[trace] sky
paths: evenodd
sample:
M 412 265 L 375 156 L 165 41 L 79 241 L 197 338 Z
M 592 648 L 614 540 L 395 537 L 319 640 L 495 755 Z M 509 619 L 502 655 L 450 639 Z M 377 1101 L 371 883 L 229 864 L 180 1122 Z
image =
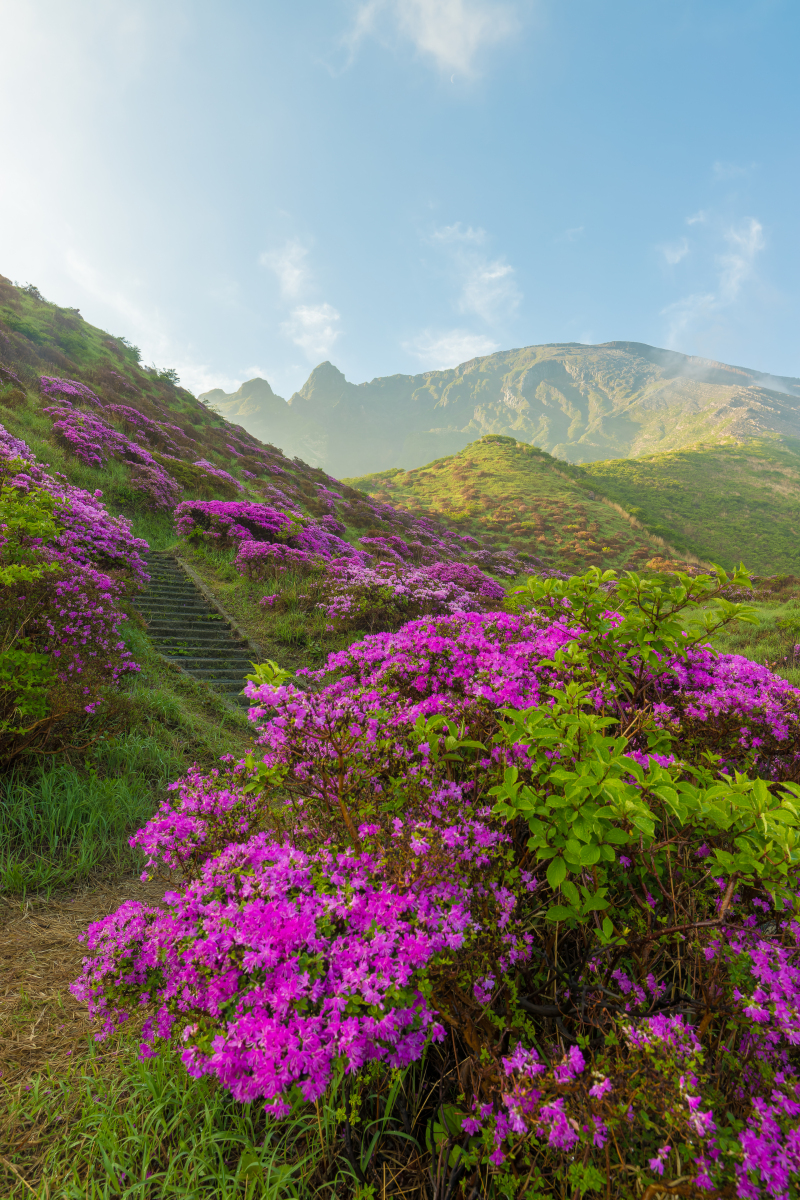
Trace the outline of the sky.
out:
M 194 393 L 262 376 L 285 398 L 301 386 L 315 365 L 330 359 L 353 381 L 453 366 L 476 355 L 538 343 L 639 341 L 782 375 L 800 376 L 799 4 L 791 0 L 284 0 L 0 0 L 0 272 L 140 346 L 145 363 L 174 368 Z

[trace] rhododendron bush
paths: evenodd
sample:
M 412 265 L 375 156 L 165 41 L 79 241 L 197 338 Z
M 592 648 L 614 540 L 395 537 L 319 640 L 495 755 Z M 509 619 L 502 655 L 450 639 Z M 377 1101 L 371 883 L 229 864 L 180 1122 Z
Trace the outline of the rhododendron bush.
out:
M 680 578 L 676 586 L 593 571 L 572 579 L 532 579 L 498 611 L 456 611 L 372 635 L 294 678 L 271 662 L 256 669 L 248 685 L 258 751 L 209 773 L 192 771 L 135 839 L 152 871 L 165 864 L 184 875 L 158 909 L 131 902 L 89 930 L 84 973 L 74 988 L 109 1032 L 134 1011 L 144 1011 L 143 1055 L 172 1045 L 193 1075 L 213 1074 L 240 1100 L 258 1101 L 278 1116 L 323 1094 L 335 1069 L 358 1075 L 424 1060 L 429 1080 L 417 1151 L 429 1153 L 450 1194 L 637 1197 L 660 1194 L 794 1198 L 800 1169 L 800 840 L 800 691 L 741 657 L 715 655 L 706 644 L 716 627 L 749 614 L 722 594 L 747 576 Z
M 141 555 L 147 544 L 132 537 L 127 520 L 110 517 L 100 502 L 100 492 L 91 495 L 49 475 L 35 462 L 29 448 L 0 427 L 0 669 L 0 759 L 8 761 L 26 749 L 37 749 L 50 736 L 52 748 L 62 743 L 70 725 L 94 713 L 102 702 L 105 687 L 115 684 L 124 673 L 137 669 L 118 632 L 126 616 L 118 604 L 128 588 L 147 580 Z

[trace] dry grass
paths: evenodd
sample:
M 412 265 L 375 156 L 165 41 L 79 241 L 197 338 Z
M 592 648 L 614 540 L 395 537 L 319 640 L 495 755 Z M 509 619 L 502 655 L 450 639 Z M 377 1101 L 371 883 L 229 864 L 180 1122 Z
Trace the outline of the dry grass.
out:
M 68 986 L 79 976 L 84 949 L 78 937 L 94 921 L 108 914 L 127 898 L 157 904 L 167 887 L 165 880 L 143 883 L 135 876 L 129 876 L 112 885 L 103 883 L 52 899 L 0 900 L 0 1082 L 7 1099 L 57 1079 L 66 1082 L 85 1078 L 93 1047 L 92 1028 L 85 1006 L 72 996 Z M 45 1122 L 19 1122 L 15 1103 L 7 1103 L 0 1120 L 0 1195 L 51 1195 L 47 1183 L 40 1192 L 42 1159 L 55 1131 Z M 113 1038 L 104 1057 L 111 1061 L 120 1054 Z

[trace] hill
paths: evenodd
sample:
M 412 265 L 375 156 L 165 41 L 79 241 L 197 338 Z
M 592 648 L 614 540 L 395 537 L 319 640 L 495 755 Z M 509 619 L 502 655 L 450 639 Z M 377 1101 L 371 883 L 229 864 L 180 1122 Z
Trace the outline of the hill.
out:
M 405 471 L 394 468 L 366 476 L 348 478 L 347 482 L 384 502 L 390 501 L 409 510 L 452 521 L 482 541 L 494 541 L 539 557 L 567 571 L 581 572 L 591 565 L 617 569 L 640 569 L 648 562 L 674 552 L 660 538 L 613 501 L 604 498 L 580 468 L 568 467 L 540 449 L 501 435 L 486 435 L 456 454 L 436 460 L 423 468 Z M 684 552 L 692 559 L 691 549 L 684 545 Z
M 0 419 L 11 435 L 24 441 L 38 457 L 74 485 L 102 493 L 105 505 L 131 518 L 134 533 L 157 548 L 176 540 L 171 513 L 180 500 L 249 500 L 287 504 L 304 520 L 312 522 L 326 515 L 341 526 L 345 539 L 356 541 L 364 533 L 430 537 L 440 529 L 435 522 L 422 531 L 414 529 L 414 518 L 387 505 L 375 505 L 353 488 L 331 491 L 337 480 L 299 459 L 291 460 L 272 444 L 263 442 L 180 387 L 175 373 L 142 367 L 138 349 L 122 337 L 114 337 L 84 321 L 77 309 L 64 309 L 44 299 L 35 287 L 19 288 L 0 275 Z M 285 404 L 264 381 L 242 388 L 230 410 L 235 416 L 250 416 L 253 405 L 280 415 Z
M 321 363 L 284 408 L 265 381 L 251 380 L 231 396 L 218 390 L 203 396 L 259 437 L 279 441 L 283 448 L 339 476 L 356 476 L 393 467 L 414 468 L 460 450 L 487 432 L 539 445 L 557 458 L 579 463 L 667 452 L 722 438 L 751 439 L 770 433 L 800 438 L 800 381 L 630 342 L 619 341 L 593 346 L 572 343 L 525 347 L 477 358 L 449 370 L 377 378 L 368 383 L 352 384 L 329 362 Z
M 766 437 L 741 443 L 730 441 L 627 460 L 613 460 L 588 464 L 583 469 L 586 479 L 678 549 L 729 567 L 742 560 L 759 574 L 800 574 L 800 439 Z

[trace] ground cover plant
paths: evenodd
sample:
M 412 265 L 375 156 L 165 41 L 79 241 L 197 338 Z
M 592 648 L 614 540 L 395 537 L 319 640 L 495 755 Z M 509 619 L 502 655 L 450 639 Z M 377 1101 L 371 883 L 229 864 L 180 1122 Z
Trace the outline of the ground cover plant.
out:
M 260 752 L 215 774 L 192 771 L 135 839 L 151 860 L 183 871 L 186 882 L 166 895 L 164 908 L 130 903 L 90 929 L 86 970 L 76 988 L 108 1032 L 132 1011 L 144 1013 L 143 1053 L 178 1053 L 193 1077 L 215 1076 L 242 1103 L 263 1103 L 279 1119 L 324 1096 L 341 1064 L 358 1077 L 402 1071 L 428 1053 L 435 1097 L 411 1137 L 434 1169 L 434 1189 L 478 1195 L 639 1195 L 645 1188 L 680 1187 L 690 1194 L 793 1196 L 798 1148 L 796 873 L 800 759 L 800 693 L 763 667 L 702 648 L 718 627 L 746 614 L 723 595 L 746 578 L 681 578 L 672 589 L 634 577 L 618 579 L 596 572 L 566 580 L 530 580 L 508 611 L 424 618 L 359 641 L 295 683 L 270 663 L 254 675 L 250 688 Z M 381 1153 L 358 1160 L 358 1121 L 347 1116 L 348 1150 L 365 1186 L 380 1186 Z

